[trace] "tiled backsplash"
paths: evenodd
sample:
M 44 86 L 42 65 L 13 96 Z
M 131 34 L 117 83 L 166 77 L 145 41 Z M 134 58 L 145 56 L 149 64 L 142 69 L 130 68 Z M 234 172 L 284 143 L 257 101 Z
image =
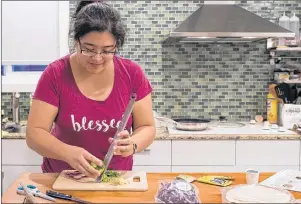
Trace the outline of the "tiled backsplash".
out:
M 237 118 L 244 118 L 264 113 L 267 85 L 272 75 L 271 67 L 267 62 L 264 52 L 264 48 L 265 44 L 257 44 L 231 45 L 220 45 L 216 44 L 206 45 L 172 45 L 163 47 L 163 55 L 169 60 L 162 60 L 164 71 L 163 77 L 165 94 L 164 95 L 164 112 L 177 116 L 186 116 L 211 118 L 213 117 L 217 118 L 221 115 Z
M 182 44 L 162 45 L 161 42 L 170 31 L 201 5 L 204 1 L 179 1 L 107 1 L 120 11 L 130 30 L 129 35 L 123 48 L 119 54 L 136 61 L 143 67 L 154 88 L 154 108 L 160 115 L 178 117 L 194 117 L 217 118 L 220 114 L 237 119 L 247 119 L 257 114 L 265 114 L 268 83 L 273 79 L 273 68 L 269 63 L 265 42 L 261 42 L 245 44 L 209 44 L 205 45 L 195 44 Z M 301 18 L 301 6 L 299 0 L 293 1 L 262 1 L 254 3 L 254 1 L 235 1 L 243 7 L 275 23 L 285 10 L 290 17 L 294 11 Z M 11 106 L 7 99 L 11 97 L 7 94 L 2 95 L 2 108 L 10 110 Z M 285 59 L 280 65 L 293 64 L 301 67 L 301 61 Z M 74 13 L 76 1 L 70 1 L 70 14 Z M 21 109 L 27 114 L 29 102 L 26 98 L 25 106 Z M 69 41 L 71 52 L 73 42 L 70 37 Z M 12 111 L 4 111 L 8 113 Z
M 13 97 L 12 93 L 2 93 L 2 96 L 1 109 L 4 110 L 4 118 L 7 117 L 11 120 L 13 119 L 12 101 L 12 97 Z M 20 93 L 20 120 L 27 120 L 28 112 L 29 114 L 30 104 L 30 93 Z

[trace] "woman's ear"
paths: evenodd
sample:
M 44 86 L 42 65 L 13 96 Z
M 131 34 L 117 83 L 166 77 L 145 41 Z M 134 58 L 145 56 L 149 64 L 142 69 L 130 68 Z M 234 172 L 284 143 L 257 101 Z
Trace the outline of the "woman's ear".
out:
M 80 51 L 80 47 L 79 40 L 75 40 L 74 45 L 74 51 L 79 52 Z

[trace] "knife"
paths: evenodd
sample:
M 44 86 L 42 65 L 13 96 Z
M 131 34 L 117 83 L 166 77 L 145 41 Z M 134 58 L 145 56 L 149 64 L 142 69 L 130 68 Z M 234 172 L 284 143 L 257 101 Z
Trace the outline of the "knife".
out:
M 47 190 L 46 193 L 46 195 L 50 196 L 50 197 L 62 199 L 67 200 L 73 201 L 79 203 L 93 203 L 88 201 L 87 201 L 79 199 L 80 198 L 76 198 L 71 195 L 61 193 L 49 190 Z
M 133 108 L 136 98 L 136 94 L 132 94 L 131 97 L 130 101 L 126 109 L 120 124 L 113 138 L 113 142 L 112 142 L 106 155 L 104 159 L 103 166 L 104 164 L 104 169 L 100 175 L 96 178 L 96 182 L 98 183 L 102 181 L 103 177 L 105 174 L 113 156 L 114 150 L 114 139 L 115 141 L 118 137 L 118 133 L 120 133 L 125 127 L 132 112 Z

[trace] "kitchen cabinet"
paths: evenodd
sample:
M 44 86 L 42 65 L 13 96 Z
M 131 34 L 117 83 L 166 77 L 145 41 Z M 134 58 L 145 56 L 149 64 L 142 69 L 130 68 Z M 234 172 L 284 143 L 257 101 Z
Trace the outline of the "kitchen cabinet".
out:
M 26 141 L 25 139 L 3 139 L 2 142 L 2 155 L 3 153 L 2 161 L 2 165 L 41 165 L 43 158 L 38 154 L 27 146 Z
M 148 173 L 154 173 L 167 172 L 171 172 L 171 166 L 154 166 L 156 165 L 150 166 L 146 166 L 147 165 L 143 166 L 133 166 L 133 170 L 136 171 L 144 171 Z
M 51 62 L 59 57 L 59 18 L 58 1 L 37 1 L 30 4 L 25 1 L 7 1 L 2 3 L 3 33 L 2 37 L 3 41 L 3 48 L 2 61 L 6 64 L 30 64 L 34 62 Z M 35 31 L 33 32 L 25 32 L 27 31 Z
M 139 171 L 152 172 L 171 172 L 171 141 L 169 140 L 155 140 L 147 149 L 142 152 L 139 152 L 134 155 L 134 163 L 133 170 Z
M 261 172 L 273 172 L 280 171 L 284 169 L 293 169 L 300 170 L 301 158 L 301 153 L 300 149 L 301 145 L 301 140 L 184 140 L 180 139 L 178 140 L 155 140 L 152 145 L 145 150 L 134 155 L 134 163 L 133 170 L 140 171 L 144 171 L 149 173 L 154 172 L 185 172 L 189 173 L 198 172 L 243 172 L 249 168 L 257 169 Z M 4 191 L 22 172 L 41 172 L 40 166 L 43 158 L 28 147 L 25 139 L 2 139 L 2 171 L 4 174 L 2 186 Z
M 134 155 L 134 165 L 137 166 L 145 165 L 150 166 L 171 166 L 171 140 L 155 140 L 145 151 L 141 152 L 138 153 Z
M 271 166 L 275 165 L 280 166 L 299 166 L 300 158 L 300 141 L 296 140 L 278 140 L 274 141 L 270 140 L 256 141 L 247 140 L 243 141 L 243 140 L 239 141 L 239 139 L 236 144 L 236 165 L 239 166 L 250 165 L 267 166 Z
M 206 165 L 218 166 L 231 165 L 235 165 L 235 140 L 177 140 L 172 140 L 172 165 L 176 165 L 180 166 L 187 165 Z
M 133 169 L 138 171 L 153 172 L 171 172 L 171 141 L 169 140 L 155 140 L 147 149 L 142 152 L 136 153 L 134 156 L 134 165 Z
M 193 173 L 202 172 L 244 172 L 248 169 L 255 169 L 261 172 L 275 172 L 280 171 L 286 169 L 290 169 L 299 170 L 299 166 L 258 166 L 252 165 L 250 166 L 172 166 L 172 172 L 189 172 Z
M 26 172 L 42 172 L 40 165 L 42 164 L 42 156 L 41 156 L 29 148 L 26 143 L 26 139 L 12 139 L 10 140 L 2 139 L 2 173 L 3 171 L 2 187 L 4 192 L 11 184 L 21 173 Z
M 39 173 L 43 173 L 42 172 L 40 165 L 38 166 L 26 166 L 8 165 L 2 165 L 3 178 L 2 181 L 2 192 L 5 192 L 7 189 L 20 175 L 21 174 L 25 172 Z
M 293 166 L 279 165 L 263 165 L 259 166 L 253 165 L 250 165 L 246 166 L 235 166 L 235 171 L 238 172 L 243 172 L 247 170 L 248 169 L 255 169 L 261 172 L 277 172 L 282 170 L 287 169 L 299 170 L 299 166 L 297 165 Z
M 235 172 L 235 166 L 204 166 L 198 165 L 200 166 L 172 166 L 172 172 L 178 173 L 183 172 L 197 173 L 198 172 Z

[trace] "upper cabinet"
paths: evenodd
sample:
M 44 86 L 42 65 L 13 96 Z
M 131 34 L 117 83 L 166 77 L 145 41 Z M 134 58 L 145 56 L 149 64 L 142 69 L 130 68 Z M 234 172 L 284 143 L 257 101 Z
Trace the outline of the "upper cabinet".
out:
M 4 1 L 2 4 L 2 46 L 2 58 L 3 64 L 29 64 L 41 62 L 49 62 L 59 57 L 60 53 L 59 42 L 59 1 L 35 1 L 30 3 L 26 1 Z

